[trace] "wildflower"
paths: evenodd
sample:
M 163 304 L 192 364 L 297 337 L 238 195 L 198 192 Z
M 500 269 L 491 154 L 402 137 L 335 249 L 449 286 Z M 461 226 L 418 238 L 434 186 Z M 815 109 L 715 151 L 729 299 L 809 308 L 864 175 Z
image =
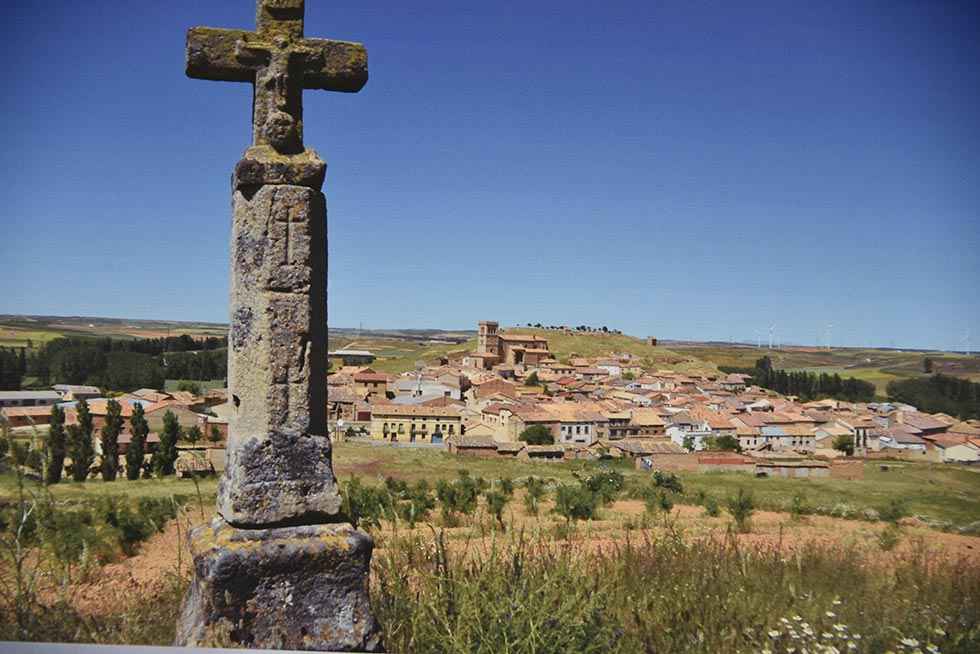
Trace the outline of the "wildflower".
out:
M 834 599 L 832 603 L 834 606 L 838 606 L 842 604 L 842 601 L 838 599 Z
M 947 635 L 945 631 L 944 630 L 940 628 L 936 628 L 935 630 L 934 628 L 934 633 L 939 636 L 945 636 Z
M 836 616 L 836 614 L 834 612 L 828 611 L 824 614 L 829 618 L 835 618 Z
M 919 645 L 918 641 L 912 638 L 903 638 L 899 641 L 903 646 L 910 647 L 916 647 Z
M 799 622 L 802 621 L 803 618 L 802 617 L 798 615 L 795 615 L 792 617 L 793 621 Z
M 835 631 L 842 632 L 846 631 L 846 625 L 838 623 L 833 625 L 833 628 Z
M 768 633 L 769 638 L 774 639 L 778 638 L 780 634 L 781 633 L 777 630 L 770 630 Z
M 931 643 L 929 643 L 926 647 L 927 651 L 931 654 L 939 654 L 940 650 L 937 646 Z
M 854 641 L 849 641 L 847 645 L 848 649 L 851 650 L 855 650 L 857 649 L 857 645 Z
M 821 635 L 822 638 L 827 639 L 831 639 L 834 637 L 832 633 L 827 632 L 823 632 Z

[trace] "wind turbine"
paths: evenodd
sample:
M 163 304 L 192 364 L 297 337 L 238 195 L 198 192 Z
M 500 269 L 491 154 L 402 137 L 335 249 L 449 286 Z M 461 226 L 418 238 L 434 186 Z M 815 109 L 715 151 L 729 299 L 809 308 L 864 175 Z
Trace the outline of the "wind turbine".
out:
M 768 350 L 772 350 L 773 348 L 774 338 L 775 324 L 771 324 L 768 330 L 769 336 Z
M 970 343 L 970 331 L 971 330 L 967 329 L 962 340 L 964 344 L 965 348 L 966 356 L 971 356 Z
M 826 332 L 825 345 L 828 352 L 831 348 L 831 334 L 834 324 L 830 323 L 826 327 Z
M 755 332 L 757 339 L 757 349 L 761 349 L 762 338 L 763 330 L 756 329 Z

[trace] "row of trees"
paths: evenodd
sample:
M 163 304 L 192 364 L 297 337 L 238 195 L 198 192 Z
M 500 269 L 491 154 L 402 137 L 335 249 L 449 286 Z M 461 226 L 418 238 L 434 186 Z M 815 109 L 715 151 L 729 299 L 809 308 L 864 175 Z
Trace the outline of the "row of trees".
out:
M 838 374 L 818 373 L 802 371 L 790 371 L 775 369 L 769 356 L 765 356 L 757 360 L 755 367 L 747 372 L 752 375 L 751 382 L 761 387 L 773 390 L 785 395 L 794 395 L 805 401 L 827 398 L 831 398 L 853 402 L 870 402 L 874 400 L 876 389 L 873 383 L 851 377 L 843 378 Z M 742 370 L 731 368 L 723 368 L 723 370 L 733 372 Z
M 52 407 L 50 427 L 41 452 L 44 480 L 46 484 L 58 484 L 62 479 L 66 458 L 70 459 L 68 471 L 73 481 L 82 482 L 87 479 L 96 461 L 94 442 L 96 431 L 88 404 L 83 400 L 77 404 L 77 421 L 73 424 L 65 425 L 65 411 L 56 405 Z M 162 476 L 174 474 L 177 455 L 177 444 L 182 434 L 182 429 L 175 415 L 168 410 L 164 415 L 159 447 L 153 452 L 149 466 L 144 463 L 149 429 L 142 406 L 136 404 L 130 419 L 131 440 L 125 455 L 127 480 L 135 480 L 152 472 Z M 122 406 L 116 400 L 108 400 L 105 423 L 97 433 L 101 447 L 100 473 L 104 481 L 114 481 L 119 473 L 119 437 L 123 430 Z M 199 434 L 200 428 L 192 427 Z
M 35 349 L 22 348 L 13 359 L 8 351 L 0 351 L 0 385 L 19 387 L 24 375 L 34 377 L 39 385 L 54 383 L 87 384 L 119 390 L 132 390 L 138 388 L 162 388 L 165 378 L 207 380 L 224 378 L 227 374 L 227 352 L 225 339 L 211 338 L 201 341 L 183 336 L 164 339 L 145 339 L 128 341 L 106 338 L 57 338 Z
M 946 413 L 964 420 L 980 417 L 980 384 L 968 380 L 941 374 L 937 374 L 927 378 L 916 378 L 892 381 L 886 388 L 890 399 L 912 405 L 922 411 L 933 413 Z

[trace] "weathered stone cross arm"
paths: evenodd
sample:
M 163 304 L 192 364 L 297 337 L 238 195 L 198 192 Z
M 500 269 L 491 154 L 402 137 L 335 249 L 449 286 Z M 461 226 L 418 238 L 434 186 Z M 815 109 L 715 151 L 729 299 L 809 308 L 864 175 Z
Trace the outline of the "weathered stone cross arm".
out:
M 335 40 L 308 38 L 304 36 L 304 0 L 257 0 L 257 29 L 253 31 L 204 27 L 194 27 L 187 31 L 186 74 L 193 78 L 222 81 L 249 82 L 253 84 L 253 138 L 251 146 L 236 169 L 234 187 L 274 184 L 295 184 L 318 188 L 322 182 L 325 166 L 312 150 L 306 150 L 303 141 L 302 93 L 305 88 L 345 92 L 358 92 L 368 79 L 366 50 L 362 44 Z
M 250 46 L 267 47 L 262 34 L 246 30 L 203 27 L 193 27 L 187 31 L 187 50 L 186 73 L 189 77 L 217 81 L 254 82 L 257 67 L 247 53 L 251 50 Z M 301 60 L 302 76 L 302 88 L 346 92 L 358 92 L 368 81 L 367 52 L 363 44 L 353 42 L 325 39 L 303 38 L 295 44 L 294 50 Z

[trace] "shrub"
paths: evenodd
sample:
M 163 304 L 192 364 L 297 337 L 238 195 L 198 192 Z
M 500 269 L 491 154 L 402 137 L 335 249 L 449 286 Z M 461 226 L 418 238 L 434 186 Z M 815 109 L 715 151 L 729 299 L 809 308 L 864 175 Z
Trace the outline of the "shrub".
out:
M 728 498 L 726 505 L 727 509 L 734 519 L 737 530 L 742 533 L 748 533 L 751 527 L 750 522 L 751 517 L 755 509 L 755 502 L 752 494 L 739 487 L 738 492 Z
M 671 472 L 663 472 L 659 470 L 655 470 L 653 474 L 653 478 L 655 486 L 679 494 L 683 494 L 683 486 L 679 477 L 675 474 Z
M 541 501 L 546 493 L 546 486 L 543 479 L 532 476 L 527 478 L 525 485 L 524 505 L 528 514 L 533 515 L 538 515 L 539 507 Z
M 645 499 L 645 508 L 647 513 L 652 515 L 660 511 L 668 513 L 673 509 L 674 503 L 669 494 L 662 491 L 648 493 Z
M 584 485 L 561 484 L 556 491 L 555 512 L 565 518 L 566 522 L 574 520 L 590 520 L 595 517 L 599 499 L 598 495 L 592 492 Z
M 439 501 L 441 513 L 445 525 L 450 526 L 458 525 L 458 514 L 471 515 L 476 508 L 480 490 L 480 484 L 465 470 L 460 470 L 458 478 L 451 482 L 444 480 L 439 480 L 436 487 L 436 496 Z
M 878 534 L 877 541 L 879 546 L 882 551 L 891 551 L 899 544 L 901 537 L 901 529 L 896 523 L 890 523 Z
M 404 494 L 404 499 L 397 504 L 398 517 L 408 522 L 411 527 L 415 526 L 418 521 L 426 520 L 435 506 L 435 499 L 432 495 L 427 480 L 421 479 Z
M 492 491 L 485 494 L 485 499 L 487 504 L 487 508 L 491 515 L 493 515 L 499 525 L 503 528 L 503 512 L 511 497 L 500 491 Z
M 387 492 L 362 485 L 358 477 L 353 477 L 341 485 L 341 511 L 354 528 L 367 527 L 378 527 L 385 507 Z
M 151 498 L 143 497 L 138 500 L 137 511 L 149 524 L 155 531 L 162 532 L 167 521 L 173 519 L 176 515 L 178 506 L 184 503 L 184 498 L 181 496 L 175 496 L 171 498 Z
M 624 487 L 624 478 L 622 474 L 615 470 L 607 469 L 595 473 L 580 482 L 588 491 L 597 496 L 599 500 L 605 505 L 612 504 L 616 499 Z
M 710 517 L 718 517 L 720 514 L 720 509 L 718 499 L 712 495 L 707 495 L 703 503 L 706 515 Z
M 904 517 L 908 516 L 908 502 L 903 498 L 892 497 L 885 506 L 880 508 L 878 512 L 881 520 L 888 522 L 896 523 Z
M 799 520 L 813 511 L 806 502 L 805 496 L 799 493 L 797 493 L 792 497 L 790 505 L 790 514 L 794 520 Z

